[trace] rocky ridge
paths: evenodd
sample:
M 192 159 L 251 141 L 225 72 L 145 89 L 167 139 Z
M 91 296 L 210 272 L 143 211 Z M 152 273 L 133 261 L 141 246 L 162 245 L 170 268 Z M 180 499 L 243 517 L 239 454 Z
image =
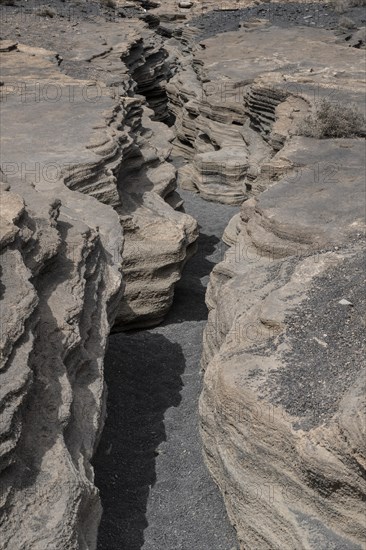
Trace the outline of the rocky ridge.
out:
M 154 16 L 117 25 L 100 20 L 80 26 L 70 42 L 54 39 L 55 51 L 9 41 L 1 44 L 3 124 L 17 135 L 17 150 L 6 135 L 3 148 L 3 238 L 4 365 L 2 373 L 1 527 L 6 548 L 95 548 L 100 506 L 90 463 L 104 420 L 103 358 L 108 331 L 147 326 L 160 322 L 172 302 L 174 285 L 195 246 L 197 223 L 183 212 L 170 155 L 186 158 L 177 174 L 180 184 L 207 199 L 244 206 L 227 227 L 223 238 L 232 248 L 213 272 L 206 300 L 210 311 L 204 342 L 205 381 L 200 408 L 205 456 L 209 468 L 222 493 L 242 548 L 362 548 L 364 529 L 360 497 L 364 496 L 363 385 L 361 325 L 361 240 L 364 230 L 363 191 L 364 143 L 362 139 L 315 140 L 295 135 L 314 98 L 334 98 L 340 105 L 352 102 L 363 109 L 362 52 L 340 45 L 332 33 L 309 28 L 281 29 L 262 21 L 250 21 L 238 32 L 225 34 L 225 41 L 208 40 L 193 46 L 196 31 L 188 26 L 174 28 L 179 17 L 166 15 L 159 26 Z M 308 48 L 309 63 L 302 61 L 304 41 Z M 22 518 L 22 529 L 15 529 L 15 518 Z
M 278 155 L 291 161 L 305 159 L 307 163 L 299 174 L 292 171 L 257 198 L 243 203 L 240 216 L 226 233 L 231 246 L 223 262 L 214 268 L 206 298 L 210 311 L 204 339 L 203 366 L 206 372 L 201 404 L 202 433 L 208 464 L 225 497 L 229 513 L 236 527 L 242 547 L 281 548 L 323 548 L 327 541 L 334 540 L 337 548 L 362 548 L 364 533 L 361 495 L 365 490 L 363 474 L 365 450 L 361 441 L 364 434 L 362 387 L 365 373 L 362 364 L 363 347 L 361 314 L 363 279 L 361 274 L 364 263 L 361 240 L 364 234 L 364 202 L 362 174 L 364 143 L 359 140 L 318 141 L 304 138 L 293 138 Z M 327 166 L 337 158 L 342 166 L 337 177 L 328 177 Z M 336 332 L 333 325 L 346 323 L 343 336 Z M 306 324 L 293 320 L 307 312 Z M 345 282 L 354 268 L 356 273 L 348 287 Z M 314 182 L 314 172 L 319 166 L 322 177 Z M 305 355 L 297 355 L 302 347 Z
M 221 93 L 223 81 L 234 92 L 242 84 L 243 92 L 238 102 L 244 117 L 249 117 L 251 130 L 256 132 L 272 150 L 266 159 L 258 164 L 253 179 L 245 180 L 247 199 L 224 233 L 224 241 L 231 246 L 223 261 L 213 269 L 206 297 L 210 317 L 205 330 L 202 363 L 205 372 L 204 387 L 200 402 L 201 428 L 207 464 L 224 497 L 229 515 L 237 531 L 241 548 L 282 549 L 363 548 L 365 527 L 362 503 L 366 490 L 364 479 L 366 449 L 362 442 L 365 436 L 364 361 L 363 322 L 362 318 L 364 278 L 362 273 L 365 260 L 362 247 L 365 231 L 365 206 L 364 183 L 365 141 L 361 138 L 319 140 L 298 136 L 296 129 L 312 102 L 324 98 L 336 101 L 341 114 L 343 105 L 352 102 L 363 112 L 363 68 L 358 50 L 335 45 L 335 37 L 326 31 L 307 29 L 284 29 L 263 25 L 258 28 L 225 34 L 225 41 L 207 40 L 196 56 L 199 60 L 197 72 L 208 87 Z M 309 62 L 301 61 L 304 41 L 307 45 Z M 232 105 L 222 98 L 222 110 L 233 113 Z M 182 118 L 188 126 L 190 105 L 189 101 Z M 223 200 L 220 190 L 209 199 Z M 200 192 L 208 192 L 193 179 Z M 222 154 L 221 148 L 213 152 L 213 156 Z M 216 193 L 219 188 L 208 182 Z
M 207 39 L 193 47 L 193 55 L 167 84 L 167 91 L 176 121 L 175 149 L 189 161 L 179 172 L 179 182 L 182 187 L 198 192 L 206 199 L 236 204 L 266 188 L 271 182 L 266 173 L 270 159 L 284 144 L 287 137 L 298 134 L 298 126 L 310 110 L 313 103 L 324 99 L 346 105 L 351 101 L 364 113 L 363 52 L 337 44 L 334 35 L 325 30 L 302 27 L 285 29 L 273 26 L 266 20 L 249 22 L 245 28 L 223 35 L 225 40 Z M 309 61 L 302 58 L 304 40 L 307 44 Z
M 183 205 L 176 191 L 176 171 L 168 161 L 172 146 L 173 132 L 163 124 L 152 119 L 167 117 L 162 108 L 164 101 L 157 92 L 165 71 L 161 59 L 165 55 L 161 43 L 154 44 L 151 33 L 141 21 L 137 21 L 124 30 L 117 27 L 99 26 L 100 35 L 99 44 L 92 32 L 94 28 L 85 24 L 82 39 L 78 37 L 70 51 L 60 49 L 58 55 L 63 64 L 57 66 L 56 53 L 37 49 L 27 54 L 22 46 L 14 47 L 23 50 L 23 66 L 20 55 L 10 52 L 8 64 L 13 66 L 15 54 L 18 62 L 17 72 L 24 83 L 22 88 L 13 85 L 13 74 L 4 75 L 4 94 L 9 114 L 12 102 L 22 102 L 23 107 L 31 106 L 36 94 L 46 94 L 48 90 L 57 90 L 57 106 L 65 125 L 74 112 L 89 125 L 88 132 L 96 123 L 94 134 L 86 139 L 87 148 L 82 151 L 86 162 L 75 162 L 75 151 L 70 152 L 61 160 L 44 151 L 39 163 L 40 170 L 50 172 L 49 179 L 56 178 L 68 170 L 64 183 L 71 189 L 86 193 L 111 206 L 118 212 L 126 234 L 124 265 L 125 291 L 116 323 L 119 328 L 158 323 L 163 317 L 172 302 L 174 283 L 178 280 L 184 263 L 194 249 L 194 242 L 197 237 L 197 224 L 191 217 L 174 211 Z M 38 145 L 33 135 L 30 144 L 24 143 L 29 152 L 29 157 L 18 158 L 4 147 L 3 157 L 9 165 L 31 167 L 34 152 L 40 150 L 44 139 L 43 118 L 46 114 L 53 116 L 55 101 L 42 97 L 43 101 L 35 101 L 33 107 L 42 113 L 34 134 L 41 134 Z M 44 72 L 41 85 L 36 81 L 37 75 L 28 70 L 30 55 L 34 64 L 38 63 Z M 150 102 L 156 113 L 147 106 L 145 98 L 137 93 L 140 89 L 157 99 Z M 148 288 L 140 283 L 144 277 L 151 282 Z M 101 117 L 101 122 L 96 122 L 97 112 Z M 63 141 L 61 135 L 52 139 Z M 134 74 L 138 82 L 132 79 L 130 74 Z M 22 109 L 28 117 L 29 109 Z M 89 117 L 91 106 L 94 113 Z M 104 122 L 104 111 L 108 113 Z M 62 74 L 60 67 L 68 74 Z
M 1 42 L 2 80 L 1 84 L 2 122 L 7 131 L 2 140 L 2 252 L 1 483 L 1 548 L 95 548 L 101 507 L 90 463 L 105 419 L 105 396 L 103 362 L 109 331 L 159 323 L 171 304 L 175 284 L 198 236 L 196 220 L 180 211 L 182 202 L 176 191 L 175 170 L 169 162 L 173 132 L 158 120 L 166 118 L 166 102 L 160 88 L 166 69 L 164 61 L 167 54 L 143 22 L 136 20 L 123 29 L 101 22 L 99 41 L 95 37 L 95 26 L 86 24 L 71 46 L 66 43 L 55 51 L 10 40 Z
M 116 313 L 121 293 L 121 274 L 115 255 L 122 248 L 123 238 L 117 215 L 110 212 L 110 208 L 88 197 L 73 193 L 63 186 L 44 192 L 23 181 L 9 189 L 4 183 L 1 193 L 2 318 L 1 399 L 1 548 L 8 548 L 89 548 L 93 547 L 101 509 L 90 463 L 104 420 L 103 360 L 108 335 Z M 97 230 L 94 223 L 97 218 L 99 225 Z

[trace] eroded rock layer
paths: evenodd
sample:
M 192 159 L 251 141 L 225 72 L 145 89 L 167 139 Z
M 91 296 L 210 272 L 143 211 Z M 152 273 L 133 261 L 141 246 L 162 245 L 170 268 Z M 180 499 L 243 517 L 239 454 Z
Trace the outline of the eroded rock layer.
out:
M 160 87 L 166 70 L 161 38 L 155 39 L 145 24 L 137 20 L 122 27 L 101 22 L 96 37 L 95 26 L 86 24 L 70 44 L 59 44 L 58 52 L 5 40 L 1 45 L 2 152 L 1 241 L 2 259 L 1 268 L 2 360 L 0 374 L 0 477 L 1 549 L 95 549 L 101 507 L 90 462 L 102 428 L 105 412 L 103 361 L 109 330 L 160 323 L 172 302 L 174 286 L 198 236 L 196 220 L 180 211 L 182 202 L 176 191 L 176 171 L 168 161 L 173 133 L 166 125 L 154 120 L 165 118 L 166 100 Z
M 296 137 L 297 128 L 313 101 L 325 98 L 364 109 L 363 53 L 344 46 L 329 32 L 312 28 L 280 29 L 260 20 L 247 23 L 240 31 L 193 46 L 196 30 L 181 24 L 190 9 L 197 15 L 197 3 L 182 2 L 170 12 L 163 8 L 145 19 L 80 25 L 65 42 L 54 34 L 54 51 L 8 41 L 1 43 L 2 156 L 1 219 L 2 362 L 0 372 L 0 495 L 1 547 L 5 549 L 94 549 L 101 509 L 90 462 L 104 422 L 103 360 L 108 331 L 153 325 L 161 321 L 172 301 L 174 285 L 196 245 L 197 223 L 182 211 L 182 201 L 176 190 L 176 171 L 170 162 L 171 151 L 187 159 L 177 175 L 182 186 L 200 193 L 205 199 L 244 205 L 225 230 L 224 241 L 232 247 L 212 274 L 207 300 L 210 311 L 204 345 L 205 384 L 200 406 L 205 454 L 210 470 L 222 492 L 243 549 L 361 549 L 365 537 L 361 502 L 365 495 L 364 378 L 361 310 L 365 306 L 362 291 L 364 212 L 364 143 L 361 139 L 319 140 Z
M 49 192 L 39 191 L 33 186 L 23 181 L 8 191 L 4 185 L 1 194 L 1 350 L 1 422 L 0 426 L 1 548 L 93 548 L 101 509 L 90 463 L 104 418 L 103 361 L 107 338 L 116 313 L 121 292 L 121 276 L 117 262 L 111 259 L 122 247 L 122 234 L 117 215 L 93 199 L 60 187 Z M 97 218 L 99 227 L 94 226 Z
M 240 213 L 228 227 L 225 239 L 232 245 L 222 262 L 213 269 L 206 300 L 210 311 L 205 333 L 202 364 L 205 371 L 204 388 L 200 403 L 202 433 L 207 463 L 224 496 L 229 514 L 237 530 L 241 548 L 280 549 L 318 549 L 332 544 L 334 548 L 362 549 L 365 535 L 363 505 L 366 489 L 364 476 L 366 459 L 365 436 L 365 409 L 364 322 L 361 314 L 365 304 L 363 271 L 365 263 L 363 244 L 365 225 L 364 165 L 365 145 L 363 140 L 318 140 L 307 138 L 291 138 L 273 160 L 291 167 L 285 176 L 257 198 L 244 202 Z
M 365 229 L 365 143 L 362 138 L 317 140 L 298 136 L 302 122 L 311 105 L 323 99 L 337 104 L 339 115 L 351 103 L 362 114 L 364 110 L 364 68 L 359 51 L 336 44 L 335 36 L 323 30 L 306 28 L 280 29 L 263 22 L 248 23 L 245 29 L 204 41 L 194 52 L 194 68 L 187 66 L 169 82 L 168 89 L 176 116 L 178 146 L 189 161 L 180 172 L 182 185 L 198 190 L 204 198 L 234 203 L 244 199 L 240 213 L 231 220 L 222 238 L 230 247 L 223 262 L 213 268 L 206 298 L 210 313 L 205 331 L 202 364 L 205 374 L 200 410 L 205 457 L 210 470 L 222 492 L 242 548 L 263 550 L 336 548 L 361 549 L 366 536 L 362 504 L 366 493 L 365 478 L 366 452 L 365 444 L 364 349 L 362 310 L 365 304 L 363 268 L 365 261 L 362 245 Z
M 18 154 L 4 148 L 3 157 L 6 161 L 7 179 L 12 177 L 10 166 L 23 166 L 28 180 L 35 165 L 34 154 L 37 153 L 39 171 L 44 172 L 49 182 L 65 173 L 65 183 L 71 189 L 86 193 L 111 206 L 118 212 L 126 234 L 124 263 L 125 279 L 125 290 L 115 327 L 122 328 L 155 324 L 161 321 L 172 301 L 175 282 L 179 279 L 184 262 L 194 250 L 194 242 L 198 235 L 196 222 L 189 216 L 175 210 L 183 205 L 176 191 L 176 171 L 168 161 L 172 146 L 173 132 L 163 124 L 152 120 L 156 115 L 146 104 L 145 98 L 136 93 L 138 86 L 130 75 L 139 72 L 139 84 L 149 96 L 149 89 L 154 91 L 153 81 L 161 82 L 161 61 L 164 51 L 158 39 L 153 50 L 151 33 L 139 20 L 125 29 L 100 25 L 100 46 L 86 23 L 82 39 L 78 39 L 73 50 L 61 51 L 62 66 L 68 75 L 61 73 L 54 52 L 18 46 L 6 55 L 4 70 L 4 94 L 9 115 L 13 104 L 21 102 L 23 108 L 16 124 L 26 124 L 33 104 L 33 134 L 22 132 L 25 154 L 21 159 Z M 76 115 L 79 125 L 64 144 L 69 122 Z M 54 133 L 52 126 L 44 127 L 44 121 L 47 116 L 57 124 L 59 131 Z M 80 138 L 86 144 L 80 156 L 78 150 L 73 148 Z M 22 87 L 14 85 L 14 74 L 23 79 Z M 54 102 L 45 97 L 47 93 L 58 101 L 56 114 Z M 146 38 L 146 60 L 142 55 Z M 46 135 L 48 140 L 48 149 L 43 148 Z M 32 101 L 38 93 L 41 101 Z M 42 74 L 41 83 L 37 80 L 40 70 Z M 136 59 L 135 48 L 140 56 Z
M 258 20 L 246 23 L 240 30 L 202 41 L 193 48 L 192 57 L 188 56 L 177 74 L 171 78 L 166 88 L 175 118 L 176 139 L 174 143 L 177 152 L 185 157 L 189 162 L 179 170 L 180 186 L 199 192 L 205 199 L 236 204 L 264 189 L 262 173 L 273 154 L 283 146 L 287 137 L 301 132 L 299 126 L 313 104 L 323 99 L 342 105 L 354 104 L 363 114 L 364 110 L 364 75 L 363 52 L 337 44 L 336 36 L 322 29 L 301 27 L 285 29 L 273 26 L 266 20 Z M 305 43 L 307 57 L 303 56 Z

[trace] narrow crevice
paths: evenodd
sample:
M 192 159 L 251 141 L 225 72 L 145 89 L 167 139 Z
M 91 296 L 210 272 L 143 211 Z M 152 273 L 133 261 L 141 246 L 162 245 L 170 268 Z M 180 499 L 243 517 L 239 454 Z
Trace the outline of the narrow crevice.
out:
M 226 247 L 221 240 L 223 229 L 237 208 L 216 203 L 206 202 L 196 195 L 182 191 L 186 212 L 197 218 L 201 226 L 197 252 L 186 265 L 182 278 L 176 286 L 173 305 L 165 321 L 157 328 L 114 334 L 110 338 L 105 370 L 108 390 L 106 423 L 94 462 L 97 486 L 100 490 L 104 512 L 99 531 L 98 550 L 145 550 L 189 548 L 224 550 L 237 547 L 235 532 L 229 523 L 222 499 L 203 462 L 202 445 L 199 433 L 198 400 L 201 390 L 200 358 L 203 328 L 207 320 L 205 293 L 209 275 L 214 265 L 222 259 Z

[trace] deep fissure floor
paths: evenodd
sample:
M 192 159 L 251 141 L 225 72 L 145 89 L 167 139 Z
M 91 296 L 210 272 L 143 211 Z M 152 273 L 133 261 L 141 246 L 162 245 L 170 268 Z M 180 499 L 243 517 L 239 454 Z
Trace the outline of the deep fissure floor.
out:
M 224 229 L 237 208 L 205 201 L 193 193 L 180 191 L 185 201 L 185 210 L 199 221 L 200 227 L 199 247 L 196 255 L 190 260 L 176 289 L 174 303 L 164 323 L 156 328 L 112 335 L 105 365 L 108 390 L 107 410 L 108 416 L 94 463 L 96 475 L 96 484 L 100 490 L 104 512 L 99 532 L 98 550 L 230 550 L 237 550 L 235 533 L 228 520 L 222 498 L 203 462 L 198 416 L 198 400 L 202 383 L 200 368 L 202 333 L 207 317 L 207 312 L 204 297 L 210 271 L 222 259 L 226 246 L 220 241 Z

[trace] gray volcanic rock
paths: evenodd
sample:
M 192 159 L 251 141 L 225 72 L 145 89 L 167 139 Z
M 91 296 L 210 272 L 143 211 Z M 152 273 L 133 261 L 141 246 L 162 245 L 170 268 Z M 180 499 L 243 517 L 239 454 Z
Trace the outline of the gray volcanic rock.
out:
M 245 114 L 245 106 L 241 101 L 240 90 L 234 89 L 231 82 L 219 85 L 210 82 L 206 85 L 201 82 L 193 68 L 188 64 L 171 79 L 166 87 L 172 111 L 176 117 L 175 128 L 177 137 L 174 143 L 176 152 L 184 156 L 189 162 L 179 170 L 178 180 L 181 187 L 199 192 L 203 198 L 230 204 L 240 204 L 248 195 L 247 181 L 262 162 L 270 158 L 272 149 L 259 135 L 250 128 L 248 118 Z
M 365 534 L 362 498 L 366 492 L 366 486 L 362 473 L 366 458 L 364 423 L 365 400 L 364 385 L 364 325 L 361 318 L 364 301 L 362 266 L 365 262 L 361 239 L 365 232 L 363 174 L 365 148 L 363 140 L 323 140 L 291 138 L 273 160 L 291 167 L 279 180 L 257 198 L 244 202 L 240 217 L 236 217 L 226 232 L 231 245 L 224 259 L 212 272 L 206 300 L 210 313 L 205 332 L 202 364 L 206 372 L 200 410 L 206 461 L 224 496 L 229 515 L 237 530 L 241 548 L 281 549 L 362 548 Z M 339 301 L 343 298 L 355 305 L 344 307 Z
M 365 494 L 364 379 L 361 309 L 365 305 L 361 287 L 363 258 L 360 238 L 364 230 L 364 142 L 360 139 L 316 140 L 295 136 L 313 101 L 325 98 L 364 109 L 364 75 L 358 35 L 351 39 L 356 48 L 347 48 L 328 32 L 311 28 L 281 29 L 256 21 L 233 33 L 192 46 L 196 30 L 171 21 L 184 21 L 187 11 L 197 15 L 200 6 L 195 1 L 190 9 L 157 8 L 165 23 L 156 33 L 140 20 L 92 23 L 70 22 L 67 39 L 55 34 L 46 38 L 47 50 L 32 41 L 39 32 L 30 31 L 32 46 L 8 40 L 1 44 L 2 155 L 1 214 L 1 286 L 2 309 L 0 387 L 0 503 L 1 549 L 94 549 L 101 510 L 91 461 L 105 418 L 103 362 L 108 331 L 159 324 L 171 304 L 175 285 L 196 244 L 197 222 L 182 211 L 182 201 L 176 190 L 177 173 L 170 161 L 172 153 L 185 156 L 186 164 L 178 169 L 180 185 L 199 192 L 205 199 L 244 205 L 225 230 L 224 239 L 231 248 L 212 274 L 207 296 L 209 319 L 205 333 L 202 364 L 206 371 L 200 410 L 206 462 L 223 494 L 242 549 L 361 549 L 365 534 L 362 500 Z M 174 130 L 161 123 L 172 121 L 170 110 L 175 118 Z M 146 23 L 156 27 L 158 20 L 146 17 Z
M 306 27 L 284 29 L 267 24 L 245 28 L 203 41 L 194 47 L 191 60 L 185 59 L 181 69 L 168 83 L 167 90 L 172 110 L 176 118 L 175 126 L 176 132 L 175 149 L 189 161 L 179 171 L 179 182 L 182 187 L 197 191 L 206 199 L 235 204 L 239 204 L 246 198 L 263 190 L 261 173 L 275 152 L 281 149 L 288 137 L 299 132 L 299 126 L 314 103 L 322 99 L 338 103 L 341 112 L 342 105 L 354 104 L 362 114 L 364 110 L 364 89 L 363 52 L 337 44 L 337 38 L 328 31 Z M 304 58 L 304 44 L 306 44 L 306 58 Z
M 361 548 L 366 534 L 361 503 L 366 491 L 363 474 L 366 457 L 364 438 L 364 342 L 361 316 L 364 260 L 360 239 L 365 230 L 364 187 L 365 144 L 363 139 L 317 140 L 295 136 L 312 103 L 322 99 L 336 102 L 342 117 L 342 106 L 353 103 L 361 112 L 364 108 L 362 53 L 337 45 L 335 35 L 314 29 L 279 29 L 268 25 L 225 34 L 225 40 L 209 39 L 195 53 L 195 74 L 186 69 L 189 79 L 177 74 L 168 87 L 176 103 L 178 136 L 189 163 L 180 170 L 183 186 L 189 179 L 202 196 L 214 200 L 239 200 L 240 193 L 248 198 L 226 228 L 223 239 L 231 248 L 212 272 L 206 298 L 210 313 L 204 336 L 202 366 L 206 370 L 200 410 L 205 457 L 209 468 L 224 497 L 229 515 L 236 529 L 241 548 L 279 549 Z M 247 148 L 249 132 L 254 134 L 253 143 L 261 144 L 262 157 L 257 160 L 242 149 L 242 165 L 248 164 L 246 174 L 238 169 L 239 178 L 226 189 L 217 185 L 219 161 L 214 165 L 212 159 L 237 150 L 238 127 Z M 221 143 L 214 113 L 226 113 L 226 143 Z M 208 112 L 206 137 L 199 142 L 194 138 Z M 215 174 L 199 179 L 193 176 L 200 159 L 202 175 Z M 229 155 L 223 171 L 232 178 Z M 305 42 L 309 61 L 302 61 Z
M 153 47 L 151 32 L 139 20 L 122 30 L 118 27 L 100 27 L 100 32 L 109 38 L 99 45 L 86 24 L 82 38 L 78 38 L 71 52 L 61 50 L 64 69 L 69 75 L 61 74 L 54 52 L 23 46 L 4 55 L 3 77 L 6 102 L 5 117 L 13 118 L 11 107 L 20 102 L 23 107 L 15 122 L 24 144 L 25 153 L 21 158 L 4 144 L 3 155 L 8 167 L 8 180 L 12 181 L 10 167 L 23 167 L 30 179 L 36 153 L 38 172 L 44 172 L 49 184 L 59 176 L 64 175 L 66 185 L 71 189 L 87 193 L 117 210 L 126 233 L 126 243 L 124 259 L 125 273 L 125 292 L 116 324 L 117 329 L 141 325 L 152 325 L 161 321 L 173 299 L 174 286 L 188 257 L 194 250 L 193 244 L 198 235 L 197 224 L 192 218 L 171 208 L 179 208 L 182 204 L 176 193 L 176 171 L 168 161 L 172 147 L 173 133 L 166 125 L 152 121 L 157 116 L 146 105 L 145 99 L 136 93 L 140 86 L 146 94 L 157 98 L 155 79 L 161 84 L 161 65 L 164 51 L 159 43 Z M 78 126 L 69 137 L 66 146 L 64 137 L 74 116 L 78 118 Z M 24 132 L 32 108 L 33 135 Z M 44 127 L 45 116 L 57 124 L 59 131 L 55 133 L 51 125 Z M 48 90 L 52 100 L 52 89 L 57 101 L 57 109 L 55 113 L 55 102 L 44 96 Z M 23 80 L 23 87 L 14 84 L 14 74 Z M 132 79 L 129 72 L 138 76 L 140 85 Z M 158 107 L 156 101 L 151 104 L 161 113 L 161 100 Z M 42 101 L 32 101 L 37 93 Z M 146 47 L 146 59 L 140 56 Z M 37 79 L 38 73 L 42 75 L 41 85 Z M 79 142 L 85 145 L 80 152 Z M 78 73 L 82 78 L 73 78 Z
M 114 319 L 121 292 L 121 276 L 117 262 L 111 259 L 123 242 L 117 215 L 106 206 L 89 197 L 71 192 L 61 184 L 50 192 L 41 191 L 24 181 L 14 182 L 11 191 L 1 191 L 1 334 L 0 405 L 2 410 L 0 428 L 1 548 L 13 549 L 32 548 L 94 548 L 101 509 L 90 463 L 104 419 L 103 359 L 110 326 Z M 93 224 L 97 218 L 99 229 Z
M 120 57 L 128 58 L 136 44 L 140 50 L 144 25 L 138 21 L 123 31 L 107 25 L 100 31 L 109 32 L 107 44 L 99 44 L 87 27 L 75 39 L 74 49 L 57 52 L 7 41 L 2 47 L 2 123 L 7 132 L 2 135 L 2 164 L 1 230 L 2 262 L 1 303 L 2 314 L 0 392 L 1 419 L 0 430 L 0 471 L 1 549 L 95 549 L 101 507 L 90 462 L 102 429 L 105 413 L 103 362 L 108 335 L 116 320 L 119 328 L 140 324 L 155 324 L 161 320 L 172 300 L 174 288 L 197 236 L 197 223 L 189 216 L 172 208 L 181 206 L 181 201 L 175 192 L 176 180 L 175 170 L 168 161 L 173 136 L 170 129 L 151 118 L 162 117 L 162 102 L 152 103 L 157 114 L 147 107 L 145 98 L 136 94 L 138 85 L 128 73 L 140 71 L 140 87 L 156 91 L 153 82 L 160 75 L 159 45 L 147 43 L 146 59 L 130 70 Z M 121 255 L 124 239 L 123 268 Z
M 92 57 L 90 51 L 96 46 L 93 36 L 87 32 L 81 43 L 76 59 L 73 53 L 68 64 L 80 63 L 89 75 L 97 75 L 99 81 L 105 82 L 114 98 L 123 108 L 117 107 L 117 119 L 112 124 L 119 130 L 123 128 L 118 144 L 119 164 L 113 171 L 117 179 L 114 183 L 119 197 L 119 204 L 113 204 L 120 216 L 125 235 L 124 268 L 125 292 L 116 321 L 115 330 L 140 326 L 150 326 L 161 322 L 172 302 L 175 284 L 179 279 L 183 266 L 195 249 L 194 243 L 198 235 L 197 223 L 193 218 L 175 210 L 181 208 L 182 202 L 176 192 L 176 170 L 168 160 L 171 153 L 174 134 L 167 126 L 157 121 L 167 119 L 167 100 L 164 89 L 169 70 L 166 60 L 168 54 L 164 48 L 161 37 L 154 35 L 141 21 L 134 21 L 121 31 L 119 27 L 106 28 L 102 57 Z M 146 106 L 146 100 L 138 93 L 143 93 L 154 112 Z M 174 64 L 174 55 L 170 61 Z M 87 60 L 91 61 L 85 66 Z

